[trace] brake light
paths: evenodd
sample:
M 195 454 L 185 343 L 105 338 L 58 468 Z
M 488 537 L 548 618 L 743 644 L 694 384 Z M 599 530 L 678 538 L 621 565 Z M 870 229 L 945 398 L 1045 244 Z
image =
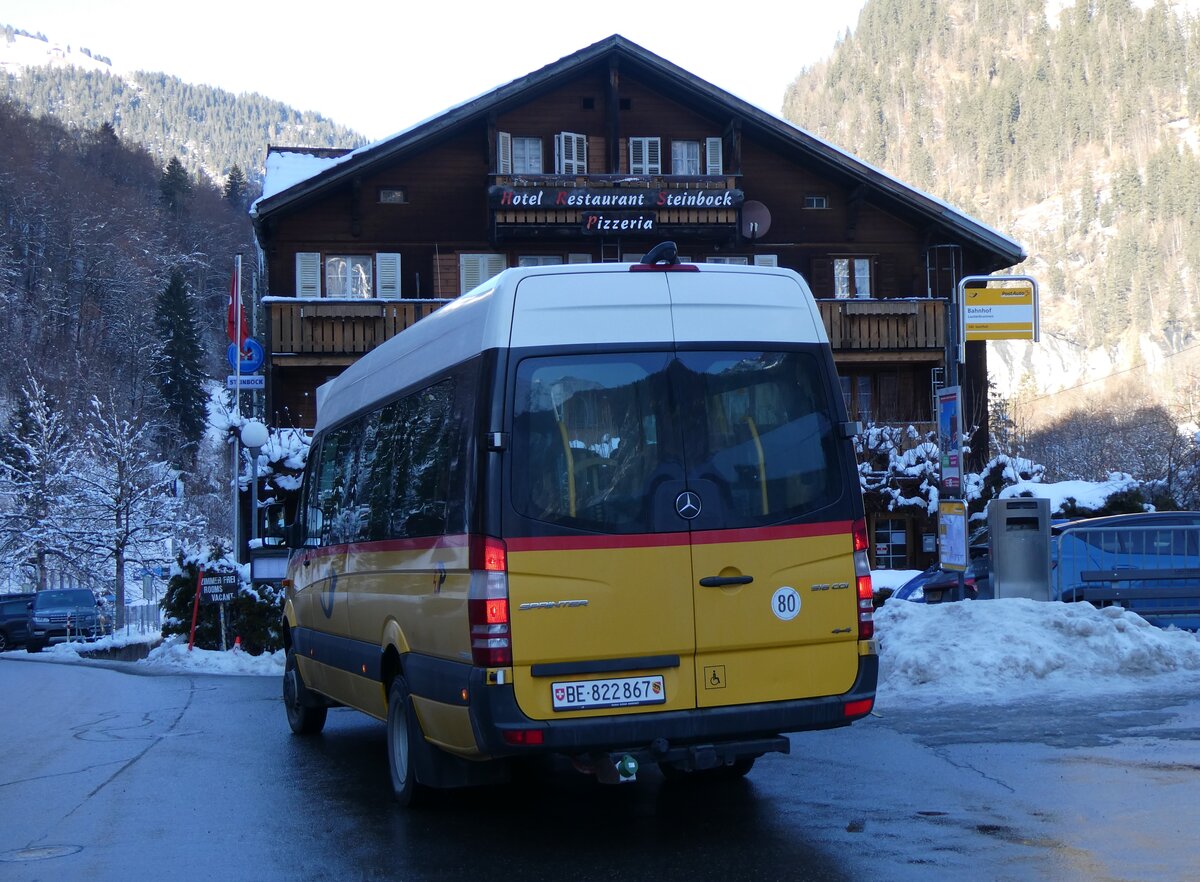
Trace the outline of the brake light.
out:
M 858 640 L 870 640 L 874 634 L 873 612 L 874 608 L 873 589 L 870 572 L 870 566 L 867 552 L 868 540 L 865 519 L 859 519 L 852 524 L 854 566 L 855 570 L 858 618 Z
M 686 264 L 682 263 L 674 264 L 655 264 L 637 263 L 630 266 L 630 272 L 699 272 L 699 267 L 695 264 Z
M 507 562 L 506 547 L 501 540 L 490 537 L 471 537 L 469 555 L 471 571 L 468 595 L 468 616 L 473 664 L 481 666 L 506 666 L 512 663 L 507 577 Z
M 865 519 L 860 519 L 853 522 L 852 526 L 853 548 L 854 552 L 863 552 L 867 551 L 869 546 L 868 537 Z
M 868 698 L 844 703 L 843 713 L 846 718 L 864 716 L 870 713 L 873 707 L 874 698 Z
M 536 746 L 544 744 L 544 734 L 542 729 L 521 729 L 519 730 L 505 730 L 503 733 L 503 738 L 505 742 L 512 745 L 525 746 Z

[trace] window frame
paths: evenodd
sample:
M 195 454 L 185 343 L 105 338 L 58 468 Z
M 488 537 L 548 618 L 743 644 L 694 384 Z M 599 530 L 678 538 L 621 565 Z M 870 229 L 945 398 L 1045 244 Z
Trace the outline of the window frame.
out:
M 839 299 L 869 299 L 873 296 L 874 268 L 874 258 L 866 255 L 843 254 L 831 256 L 834 298 Z M 866 292 L 860 290 L 862 279 L 859 272 L 864 268 L 866 272 Z M 840 264 L 845 264 L 844 272 L 839 272 Z
M 701 144 L 699 140 L 671 140 L 671 171 L 672 175 L 699 176 L 701 172 Z M 694 155 L 681 156 L 682 148 L 688 148 L 689 154 L 694 148 Z M 680 163 L 686 163 L 688 167 L 680 168 Z

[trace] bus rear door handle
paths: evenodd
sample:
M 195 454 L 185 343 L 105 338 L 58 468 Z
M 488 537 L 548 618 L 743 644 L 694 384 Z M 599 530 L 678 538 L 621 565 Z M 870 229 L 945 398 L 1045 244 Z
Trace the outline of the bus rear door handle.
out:
M 704 577 L 699 580 L 699 584 L 704 587 L 724 587 L 728 586 L 749 584 L 753 582 L 753 577 L 748 575 L 730 576 L 726 577 L 718 576 L 712 576 Z

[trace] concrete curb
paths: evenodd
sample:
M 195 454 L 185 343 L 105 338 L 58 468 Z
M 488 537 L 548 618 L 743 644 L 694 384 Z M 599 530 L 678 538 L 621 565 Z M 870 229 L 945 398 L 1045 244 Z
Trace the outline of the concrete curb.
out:
M 161 639 L 150 643 L 142 642 L 126 644 L 125 646 L 91 650 L 81 649 L 78 653 L 81 658 L 122 661 L 135 661 L 147 658 L 151 650 L 162 643 Z

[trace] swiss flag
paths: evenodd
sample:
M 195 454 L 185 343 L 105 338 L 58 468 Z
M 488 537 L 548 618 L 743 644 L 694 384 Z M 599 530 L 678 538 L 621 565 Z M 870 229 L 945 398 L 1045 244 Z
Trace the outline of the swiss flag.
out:
M 245 311 L 240 292 L 240 281 L 236 263 L 232 275 L 227 310 L 227 332 L 230 342 L 237 344 L 243 351 L 245 342 L 250 336 L 250 332 Z

